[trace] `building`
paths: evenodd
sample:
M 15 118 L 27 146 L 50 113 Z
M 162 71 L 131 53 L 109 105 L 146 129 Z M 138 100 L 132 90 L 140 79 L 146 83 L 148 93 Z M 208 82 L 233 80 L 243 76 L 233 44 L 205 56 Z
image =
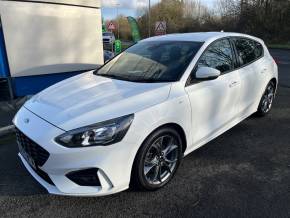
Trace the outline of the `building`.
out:
M 11 96 L 15 97 L 28 95 L 32 95 L 57 82 L 69 77 L 95 68 L 103 63 L 102 24 L 101 16 L 100 1 L 94 0 L 56 0 L 18 1 L 0 0 L 0 7 L 0 78 L 5 79 L 9 85 Z

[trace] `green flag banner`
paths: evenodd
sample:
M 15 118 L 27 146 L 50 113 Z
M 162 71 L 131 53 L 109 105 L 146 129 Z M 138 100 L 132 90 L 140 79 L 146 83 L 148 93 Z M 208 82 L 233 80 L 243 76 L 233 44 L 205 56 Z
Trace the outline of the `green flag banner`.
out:
M 122 52 L 122 44 L 120 40 L 115 40 L 115 54 L 118 54 Z
M 102 32 L 107 32 L 106 25 L 103 17 L 102 19 Z
M 128 17 L 127 18 L 131 28 L 132 36 L 133 40 L 135 43 L 141 40 L 141 38 L 139 28 L 137 22 L 133 17 L 130 16 Z

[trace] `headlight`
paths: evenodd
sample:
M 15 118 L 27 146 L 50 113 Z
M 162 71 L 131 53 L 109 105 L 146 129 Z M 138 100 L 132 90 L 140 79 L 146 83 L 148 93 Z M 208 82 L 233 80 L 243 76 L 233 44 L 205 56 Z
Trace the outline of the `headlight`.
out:
M 85 127 L 69 131 L 59 136 L 55 140 L 56 142 L 66 147 L 75 148 L 79 147 L 98 146 L 104 146 L 112 144 L 119 142 L 123 139 L 127 132 L 133 120 L 134 116 L 133 114 L 99 123 Z

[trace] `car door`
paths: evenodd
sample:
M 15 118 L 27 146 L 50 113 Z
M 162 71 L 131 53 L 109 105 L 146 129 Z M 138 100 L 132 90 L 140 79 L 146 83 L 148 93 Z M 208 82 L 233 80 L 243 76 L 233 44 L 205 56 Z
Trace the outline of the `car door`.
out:
M 233 39 L 233 40 L 237 55 L 240 66 L 239 72 L 240 72 L 241 85 L 240 102 L 239 108 L 241 116 L 246 115 L 251 112 L 256 108 L 259 101 L 261 97 L 261 92 L 264 88 L 264 74 L 266 73 L 267 69 L 264 64 L 263 55 L 263 48 L 261 44 L 257 42 L 247 38 L 241 38 L 237 37 Z
M 207 48 L 200 58 L 188 81 L 185 89 L 188 95 L 191 105 L 193 136 L 193 141 L 195 145 L 204 140 L 205 140 L 231 122 L 237 116 L 237 110 L 236 106 L 239 102 L 240 80 L 238 71 L 234 71 L 235 65 L 233 49 L 228 38 L 224 38 L 214 42 Z M 213 80 L 203 81 L 199 81 L 195 79 L 196 70 L 202 66 L 212 67 L 221 71 L 221 76 Z

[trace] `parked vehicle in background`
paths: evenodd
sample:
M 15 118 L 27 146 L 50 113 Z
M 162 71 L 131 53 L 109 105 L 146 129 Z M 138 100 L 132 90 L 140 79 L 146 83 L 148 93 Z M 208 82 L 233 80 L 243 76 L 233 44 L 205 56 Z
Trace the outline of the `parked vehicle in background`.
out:
M 106 44 L 114 44 L 115 40 L 115 36 L 114 33 L 110 32 L 104 32 L 103 35 L 103 43 Z
M 115 55 L 113 52 L 106 50 L 104 50 L 104 59 L 105 63 L 112 59 Z
M 85 196 L 90 195 L 99 196 L 111 194 L 125 190 L 131 185 L 146 190 L 156 190 L 166 185 L 174 176 L 183 157 L 220 135 L 254 113 L 264 117 L 271 109 L 278 83 L 278 72 L 276 64 L 262 40 L 248 35 L 233 33 L 210 32 L 210 33 L 176 34 L 150 38 L 139 42 L 111 60 L 98 70 L 86 73 L 61 82 L 45 90 L 32 98 L 20 109 L 14 120 L 20 152 L 19 156 L 27 169 L 49 192 L 55 194 Z

